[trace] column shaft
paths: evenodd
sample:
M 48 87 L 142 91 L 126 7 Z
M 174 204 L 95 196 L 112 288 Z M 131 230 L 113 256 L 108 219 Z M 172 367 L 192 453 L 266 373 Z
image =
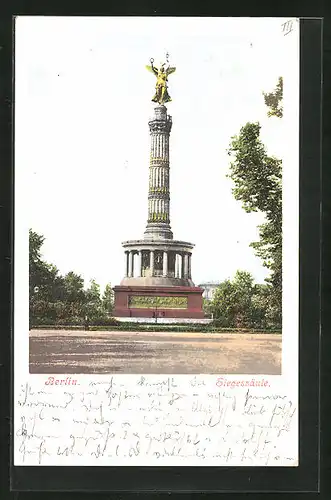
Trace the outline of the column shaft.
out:
M 129 253 L 127 252 L 125 252 L 125 277 L 128 277 L 129 271 Z
M 175 278 L 179 278 L 179 258 L 178 254 L 175 254 Z
M 154 252 L 152 249 L 150 252 L 150 276 L 153 276 L 154 274 Z
M 184 279 L 184 254 L 181 254 L 181 264 L 180 275 L 181 279 Z
M 138 277 L 141 277 L 142 275 L 142 253 L 141 249 L 138 253 Z
M 133 277 L 133 252 L 131 251 L 128 252 L 129 260 L 129 267 L 128 265 L 129 269 L 129 273 L 128 276 L 131 277 Z
M 184 279 L 188 279 L 188 255 L 186 252 L 184 255 Z
M 165 276 L 165 278 L 168 274 L 168 254 L 165 250 L 163 253 L 163 276 Z
M 134 277 L 134 257 L 135 255 L 133 251 L 130 253 L 132 253 L 131 268 L 131 276 Z
M 161 235 L 163 232 L 166 237 L 172 237 L 172 233 L 170 229 L 170 212 L 169 201 L 162 198 L 168 198 L 169 194 L 169 137 L 172 126 L 171 117 L 168 116 L 166 111 L 156 106 L 154 116 L 149 123 L 150 133 L 151 137 L 150 142 L 150 170 L 149 191 L 148 222 L 144 237 L 148 239 L 149 235 L 153 233 Z

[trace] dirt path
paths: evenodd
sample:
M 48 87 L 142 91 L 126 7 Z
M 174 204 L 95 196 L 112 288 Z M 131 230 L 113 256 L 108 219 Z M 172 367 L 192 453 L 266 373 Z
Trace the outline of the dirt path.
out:
M 156 373 L 169 374 L 212 373 L 265 374 L 276 375 L 281 373 L 281 334 L 245 334 L 173 332 L 157 332 L 89 331 L 31 330 L 30 335 L 30 373 L 60 373 L 64 374 L 83 373 L 103 374 L 108 373 Z

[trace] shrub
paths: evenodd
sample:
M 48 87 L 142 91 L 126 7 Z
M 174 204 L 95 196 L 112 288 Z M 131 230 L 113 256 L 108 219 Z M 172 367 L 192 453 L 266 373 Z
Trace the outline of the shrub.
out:
M 186 325 L 181 324 L 172 325 L 150 324 L 122 323 L 117 321 L 113 318 L 109 318 L 109 325 L 91 324 L 89 326 L 90 331 L 110 331 L 145 332 L 151 331 L 156 332 L 188 332 L 211 333 L 231 333 L 235 334 L 250 333 L 281 333 L 281 330 L 277 329 L 262 329 L 240 328 L 233 328 L 217 327 L 213 325 Z M 36 328 L 45 329 L 49 328 L 54 329 L 64 329 L 69 330 L 82 329 L 83 325 L 79 324 L 67 324 L 33 323 L 31 328 Z

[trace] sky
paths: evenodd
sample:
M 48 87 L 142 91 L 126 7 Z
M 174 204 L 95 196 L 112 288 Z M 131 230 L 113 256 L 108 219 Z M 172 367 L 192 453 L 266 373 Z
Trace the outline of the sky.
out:
M 231 138 L 248 122 L 260 121 L 262 138 L 269 154 L 283 158 L 284 128 L 280 119 L 268 118 L 262 92 L 274 90 L 279 76 L 288 75 L 292 62 L 287 56 L 291 35 L 284 36 L 281 18 L 179 18 L 17 17 L 16 22 L 15 47 L 15 174 L 25 188 L 24 209 L 20 212 L 24 226 L 44 235 L 43 258 L 57 266 L 62 274 L 73 271 L 81 275 L 87 284 L 93 278 L 103 287 L 109 282 L 117 286 L 124 276 L 125 261 L 121 241 L 142 238 L 146 226 L 148 202 L 149 133 L 148 122 L 153 113 L 154 76 L 144 68 L 152 56 L 158 64 L 169 52 L 171 65 L 176 66 L 176 72 L 169 76 L 169 92 L 173 100 L 167 107 L 173 121 L 170 143 L 170 164 L 171 226 L 175 239 L 193 242 L 192 277 L 195 284 L 232 278 L 238 268 L 251 272 L 257 282 L 263 282 L 268 273 L 249 245 L 258 238 L 258 224 L 264 221 L 261 214 L 247 214 L 233 197 L 231 181 L 227 177 L 230 159 L 227 152 Z

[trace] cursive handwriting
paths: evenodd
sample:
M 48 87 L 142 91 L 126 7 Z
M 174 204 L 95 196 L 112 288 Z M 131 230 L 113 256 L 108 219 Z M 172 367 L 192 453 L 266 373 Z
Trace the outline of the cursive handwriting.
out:
M 134 377 L 125 385 L 119 377 L 113 377 L 73 386 L 55 387 L 28 383 L 22 386 L 18 396 L 15 414 L 15 465 L 161 465 L 165 464 L 176 465 L 297 465 L 296 432 L 296 404 L 286 394 L 271 393 L 269 389 L 249 387 L 215 387 L 215 383 L 207 385 L 202 377 Z

